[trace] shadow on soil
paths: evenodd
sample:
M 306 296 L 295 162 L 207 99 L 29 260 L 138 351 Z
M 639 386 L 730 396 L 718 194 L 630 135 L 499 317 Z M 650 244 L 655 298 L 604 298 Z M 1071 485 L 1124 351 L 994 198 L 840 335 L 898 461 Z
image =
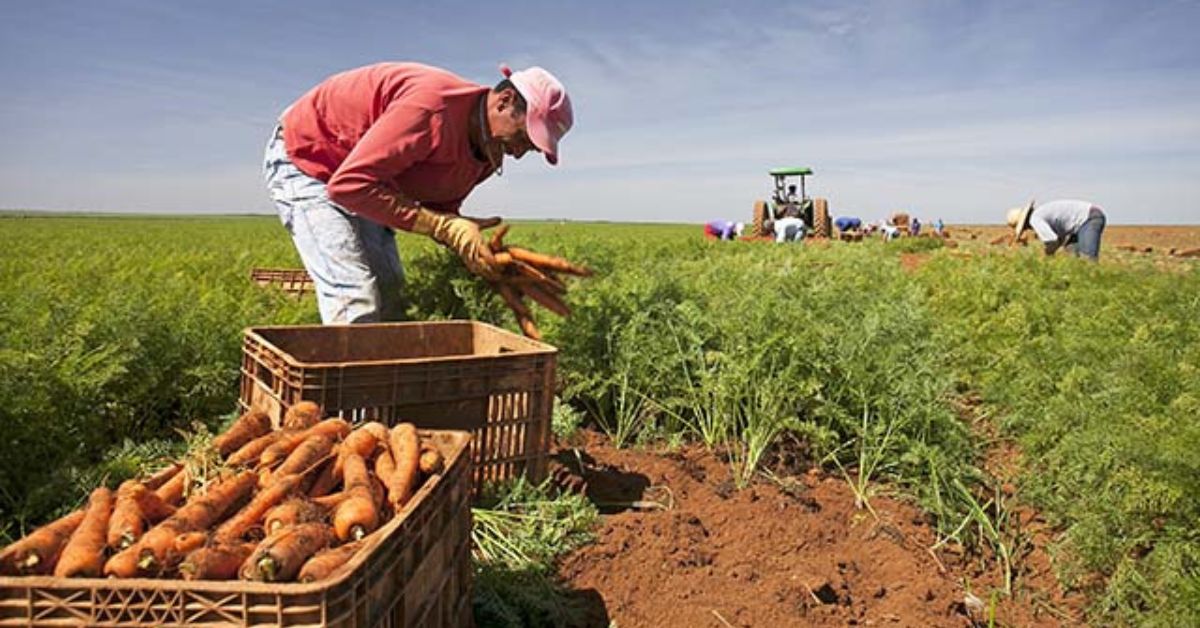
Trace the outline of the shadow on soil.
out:
M 604 600 L 596 589 L 589 588 L 569 591 L 568 595 L 573 604 L 580 610 L 581 620 L 577 625 L 581 628 L 607 628 L 612 624 Z
M 596 506 L 600 513 L 607 515 L 646 507 L 648 503 L 646 494 L 651 482 L 644 474 L 622 470 L 614 466 L 599 462 L 582 448 L 570 448 L 559 451 L 553 458 L 551 470 L 555 482 L 561 489 L 583 494 Z

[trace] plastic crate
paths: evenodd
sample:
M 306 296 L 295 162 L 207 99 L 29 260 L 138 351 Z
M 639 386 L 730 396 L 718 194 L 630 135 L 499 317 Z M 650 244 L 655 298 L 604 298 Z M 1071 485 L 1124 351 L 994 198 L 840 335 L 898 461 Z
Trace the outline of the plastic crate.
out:
M 241 581 L 205 581 L 32 577 L 0 577 L 0 626 L 276 626 L 319 626 L 404 628 L 422 626 L 454 628 L 473 624 L 470 547 L 471 513 L 469 434 L 451 431 L 423 431 L 446 457 L 446 472 L 427 481 L 406 507 L 381 529 L 340 575 L 323 582 L 277 584 Z
M 261 286 L 274 286 L 285 292 L 299 296 L 311 292 L 315 291 L 313 280 L 305 269 L 253 268 L 250 276 L 251 280 Z
M 503 480 L 523 474 L 537 482 L 545 477 L 551 434 L 550 428 L 557 348 L 483 323 L 468 320 L 354 325 L 257 327 L 245 330 L 240 401 L 243 410 L 253 407 L 266 411 L 277 423 L 286 408 L 304 399 L 320 404 L 327 416 L 339 416 L 351 421 L 377 420 L 389 425 L 408 420 L 421 428 L 471 430 L 476 492 L 486 481 Z

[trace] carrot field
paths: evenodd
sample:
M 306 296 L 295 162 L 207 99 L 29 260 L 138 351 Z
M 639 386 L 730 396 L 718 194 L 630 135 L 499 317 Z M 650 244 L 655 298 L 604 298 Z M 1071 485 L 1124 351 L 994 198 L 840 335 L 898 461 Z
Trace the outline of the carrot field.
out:
M 959 547 L 997 577 L 975 595 L 994 607 L 1031 597 L 1021 562 L 1034 544 L 1051 557 L 1054 581 L 1086 600 L 1074 621 L 1095 625 L 1196 625 L 1200 618 L 1200 260 L 1182 260 L 1165 266 L 1150 258 L 1106 253 L 1099 265 L 967 241 L 953 249 L 932 238 L 793 246 L 706 241 L 697 225 L 516 222 L 506 240 L 588 265 L 596 276 L 572 281 L 565 300 L 573 312 L 565 319 L 534 309 L 545 341 L 559 348 L 555 433 L 563 440 L 598 431 L 614 449 L 669 451 L 692 447 L 710 451 L 727 467 L 733 492 L 782 481 L 779 460 L 787 453 L 845 484 L 865 518 L 885 499 L 907 502 L 924 511 L 939 548 Z M 249 281 L 251 268 L 300 266 L 287 235 L 274 217 L 111 217 L 12 215 L 0 217 L 0 443 L 0 529 L 6 541 L 84 504 L 93 488 L 116 485 L 160 457 L 177 455 L 200 425 L 216 432 L 234 417 L 242 330 L 249 325 L 319 323 L 313 295 L 298 298 Z M 597 507 L 576 495 L 520 484 L 498 488 L 476 511 L 476 617 L 481 625 L 570 624 L 572 597 L 555 564 L 592 540 Z M 409 320 L 470 318 L 518 329 L 503 301 L 462 269 L 458 259 L 421 238 L 400 233 Z M 1046 524 L 1036 539 L 1020 524 L 1027 509 Z

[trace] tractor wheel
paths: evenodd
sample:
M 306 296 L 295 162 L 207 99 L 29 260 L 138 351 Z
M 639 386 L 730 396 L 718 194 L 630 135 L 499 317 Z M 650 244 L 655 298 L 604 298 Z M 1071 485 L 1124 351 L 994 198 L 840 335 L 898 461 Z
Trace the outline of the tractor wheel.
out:
M 767 201 L 755 201 L 753 213 L 752 236 L 759 237 L 766 235 L 764 231 L 764 223 L 769 217 L 769 210 Z
M 831 237 L 832 232 L 827 199 L 821 198 L 814 199 L 813 218 L 813 222 L 814 236 L 827 238 Z

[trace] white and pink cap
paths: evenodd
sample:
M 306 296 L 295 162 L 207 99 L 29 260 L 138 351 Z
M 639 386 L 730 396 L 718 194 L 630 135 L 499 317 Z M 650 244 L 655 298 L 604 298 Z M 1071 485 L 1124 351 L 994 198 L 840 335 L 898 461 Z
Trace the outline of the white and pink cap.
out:
M 510 80 L 527 103 L 526 123 L 527 133 L 532 143 L 543 153 L 550 164 L 558 164 L 558 144 L 561 139 L 573 125 L 573 112 L 571 103 L 565 89 L 558 79 L 542 68 L 536 66 L 515 72 L 506 64 L 501 64 L 500 70 L 504 76 Z

